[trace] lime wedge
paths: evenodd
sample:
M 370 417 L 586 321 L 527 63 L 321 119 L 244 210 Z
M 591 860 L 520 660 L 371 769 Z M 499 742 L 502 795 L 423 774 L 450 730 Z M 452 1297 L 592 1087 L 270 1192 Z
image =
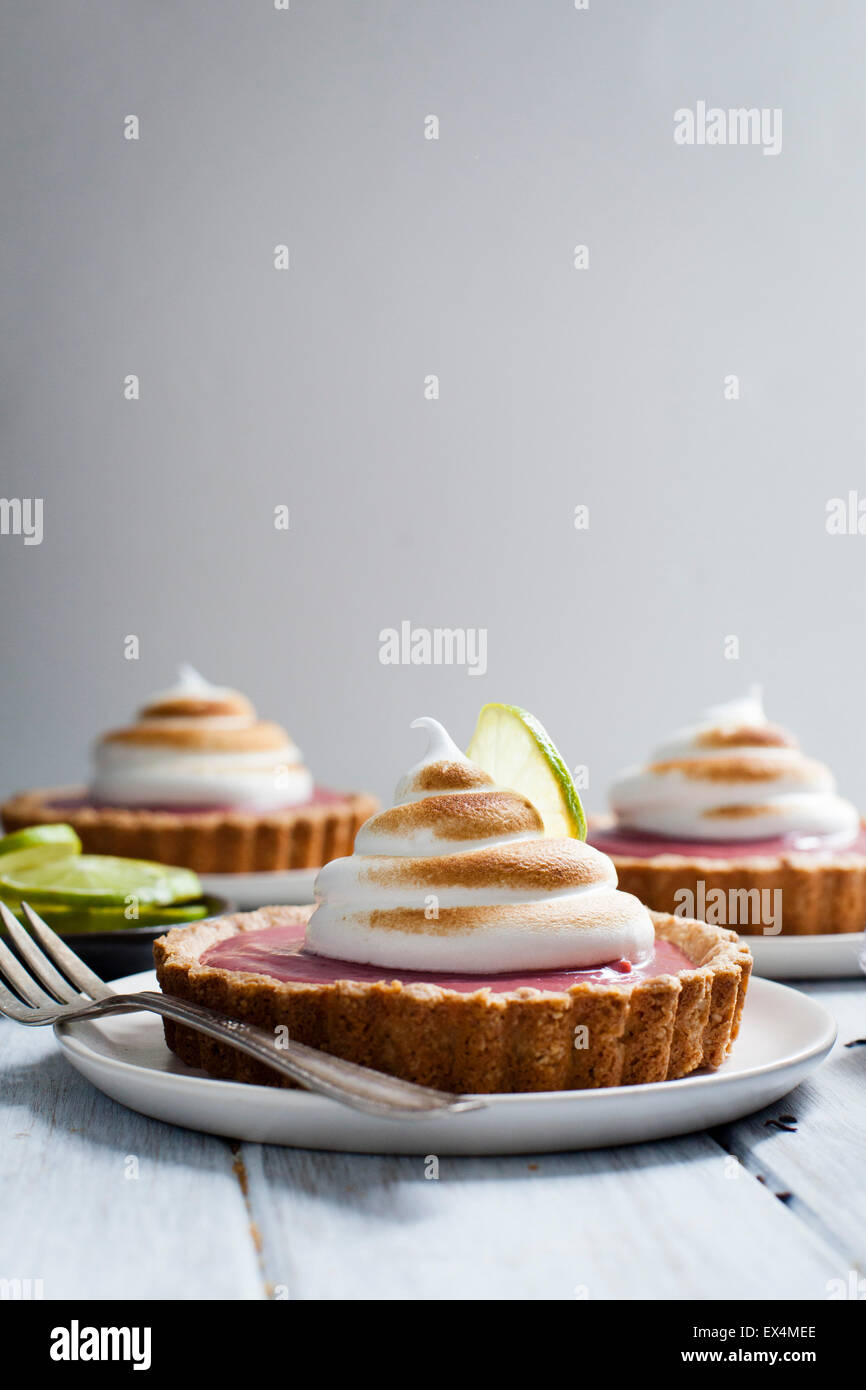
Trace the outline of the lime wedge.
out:
M 21 829 L 0 838 L 0 856 L 24 850 L 36 850 L 46 858 L 63 858 L 80 853 L 82 846 L 79 837 L 70 825 L 63 823 L 50 823 Z
M 542 817 L 546 837 L 586 839 L 586 821 L 581 802 L 570 772 L 542 725 L 528 712 L 518 707 L 499 703 L 489 703 L 482 708 L 468 751 L 468 757 L 490 775 L 499 786 L 511 788 L 527 796 Z
M 201 899 L 202 889 L 197 874 L 187 869 L 145 861 L 97 855 L 70 855 L 65 858 L 39 859 L 39 850 L 23 849 L 0 858 L 0 898 L 16 901 L 24 899 L 37 909 L 41 906 L 99 907 L 123 906 L 132 898 L 141 906 L 166 904 Z

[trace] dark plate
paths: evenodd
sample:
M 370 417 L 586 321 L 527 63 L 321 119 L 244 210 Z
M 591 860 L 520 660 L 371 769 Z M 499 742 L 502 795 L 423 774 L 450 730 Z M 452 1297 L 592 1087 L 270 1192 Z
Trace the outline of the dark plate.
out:
M 111 980 L 153 968 L 152 943 L 160 936 L 171 930 L 171 924 L 131 928 L 121 928 L 111 931 L 70 933 L 61 937 L 87 965 L 105 980 Z M 200 922 L 235 910 L 234 904 L 227 899 L 206 893 L 203 898 L 209 910 L 206 918 L 196 919 L 195 923 L 177 925 L 196 925 Z

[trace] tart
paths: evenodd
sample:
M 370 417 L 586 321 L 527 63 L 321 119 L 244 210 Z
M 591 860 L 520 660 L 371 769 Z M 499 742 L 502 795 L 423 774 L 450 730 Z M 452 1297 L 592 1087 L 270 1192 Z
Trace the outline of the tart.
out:
M 461 754 L 436 721 L 424 720 L 433 738 L 428 756 L 399 783 L 395 806 L 371 818 L 359 831 L 354 855 L 327 864 L 316 879 L 316 908 L 272 907 L 171 931 L 153 946 L 162 990 L 272 1030 L 285 1025 L 291 1038 L 338 1056 L 416 1082 L 452 1091 L 480 1093 L 578 1089 L 663 1081 L 722 1064 L 738 1032 L 751 966 L 750 952 L 732 931 L 650 912 L 619 888 L 611 860 L 579 839 L 545 837 L 540 815 L 522 794 L 499 786 Z M 263 1064 L 166 1020 L 167 1045 L 185 1062 L 222 1078 L 285 1085 Z
M 0 808 L 5 831 L 60 821 L 73 826 L 88 853 L 147 859 L 184 866 L 201 873 L 245 873 L 318 867 L 334 857 L 351 853 L 357 829 L 377 807 L 376 799 L 363 793 L 339 792 L 316 786 L 294 742 L 278 724 L 259 720 L 249 700 L 237 691 L 211 685 L 188 667 L 183 667 L 176 687 L 151 698 L 132 725 L 106 733 L 96 744 L 94 774 L 89 786 L 29 790 L 10 797 Z
M 615 780 L 611 792 L 612 816 L 590 818 L 588 840 L 614 860 L 620 885 L 657 912 L 695 916 L 746 935 L 798 935 L 861 932 L 866 924 L 866 832 L 855 807 L 837 795 L 834 778 L 826 767 L 803 754 L 793 736 L 767 720 L 757 691 L 746 698 L 710 709 L 698 723 L 678 732 L 653 752 L 647 764 L 627 770 Z
M 623 973 L 613 967 L 581 972 L 536 972 L 525 985 L 519 975 L 479 978 L 390 971 L 305 959 L 303 945 L 310 908 L 268 907 L 201 925 L 174 929 L 154 943 L 158 980 L 165 993 L 207 1005 L 227 1015 L 271 1029 L 285 1024 L 294 1040 L 404 1079 L 446 1090 L 479 1093 L 577 1089 L 655 1082 L 722 1065 L 737 1035 L 751 966 L 750 953 L 733 932 L 670 916 L 652 914 L 658 946 L 653 969 Z M 165 1019 L 166 1044 L 184 1062 L 218 1077 L 262 1084 L 292 1085 L 250 1057 Z M 579 1047 L 581 1027 L 586 1029 L 587 1046 Z

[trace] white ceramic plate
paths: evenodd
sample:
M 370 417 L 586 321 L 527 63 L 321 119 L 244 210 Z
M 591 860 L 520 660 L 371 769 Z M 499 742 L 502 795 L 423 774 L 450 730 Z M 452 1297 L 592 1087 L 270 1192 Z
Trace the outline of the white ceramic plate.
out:
M 755 972 L 763 977 L 776 980 L 862 977 L 864 972 L 858 960 L 864 948 L 864 934 L 855 933 L 829 935 L 789 936 L 782 934 L 775 936 L 750 935 L 743 938 L 753 954 Z
M 236 903 L 239 910 L 250 910 L 261 906 L 273 904 L 305 905 L 313 902 L 313 888 L 318 868 L 299 870 L 242 874 L 199 874 L 205 892 L 229 899 Z
M 675 1081 L 621 1088 L 491 1096 L 485 1109 L 420 1121 L 367 1117 L 337 1102 L 305 1092 L 216 1080 L 184 1066 L 164 1045 L 161 1021 L 151 1014 L 126 1015 L 94 1023 L 63 1025 L 56 1030 L 60 1045 L 71 1063 L 105 1094 L 136 1111 L 167 1122 L 239 1139 L 316 1149 L 382 1153 L 447 1154 L 496 1154 L 580 1149 L 657 1139 L 724 1123 L 768 1105 L 786 1095 L 829 1051 L 837 1034 L 835 1020 L 820 1003 L 785 986 L 759 979 L 750 984 L 741 1033 L 731 1057 L 719 1071 Z M 155 988 L 155 975 L 146 972 L 114 983 L 125 990 Z

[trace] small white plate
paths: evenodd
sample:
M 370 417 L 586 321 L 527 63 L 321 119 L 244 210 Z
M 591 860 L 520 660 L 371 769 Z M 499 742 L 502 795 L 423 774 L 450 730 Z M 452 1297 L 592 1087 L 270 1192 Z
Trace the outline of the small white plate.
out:
M 318 868 L 298 870 L 241 874 L 199 874 L 205 893 L 217 895 L 232 900 L 240 910 L 250 910 L 261 906 L 275 904 L 302 905 L 313 903 L 313 888 Z
M 659 1139 L 728 1122 L 779 1100 L 828 1054 L 836 1035 L 836 1021 L 820 1003 L 785 986 L 759 979 L 750 984 L 741 1032 L 730 1058 L 719 1071 L 662 1083 L 581 1091 L 493 1095 L 484 1109 L 423 1120 L 382 1119 L 366 1116 L 330 1099 L 303 1092 L 212 1079 L 183 1065 L 164 1045 L 161 1020 L 144 1013 L 57 1027 L 58 1041 L 72 1065 L 108 1096 L 139 1112 L 170 1123 L 238 1139 L 316 1149 L 379 1153 L 496 1154 L 570 1150 Z M 146 972 L 114 983 L 123 991 L 155 988 L 155 975 Z
M 752 952 L 755 972 L 762 977 L 775 980 L 841 978 L 863 977 L 863 969 L 859 959 L 864 947 L 864 933 L 855 933 L 799 936 L 779 934 L 775 936 L 751 935 L 742 938 Z

